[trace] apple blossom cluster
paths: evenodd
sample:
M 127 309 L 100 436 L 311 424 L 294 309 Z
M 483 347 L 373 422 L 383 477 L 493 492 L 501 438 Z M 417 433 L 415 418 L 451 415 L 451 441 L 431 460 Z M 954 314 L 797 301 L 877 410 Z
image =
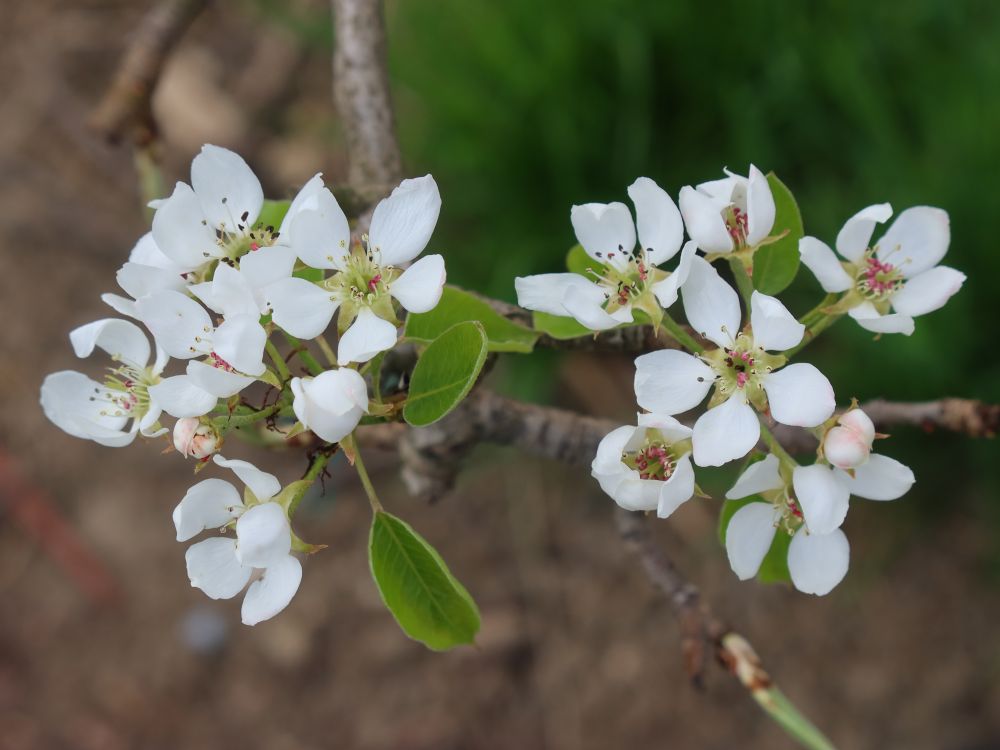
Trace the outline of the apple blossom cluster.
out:
M 961 287 L 965 275 L 941 264 L 950 240 L 948 214 L 939 208 L 913 207 L 901 213 L 877 242 L 871 242 L 876 226 L 892 216 L 888 203 L 869 207 L 849 219 L 834 242 L 842 261 L 819 238 L 800 237 L 797 254 L 830 296 L 814 311 L 798 321 L 779 300 L 752 287 L 755 254 L 784 239 L 786 232 L 775 230 L 777 209 L 769 178 L 752 165 L 747 178 L 727 171 L 724 178 L 680 189 L 678 204 L 652 180 L 641 176 L 628 189 L 636 219 L 624 203 L 574 205 L 569 216 L 578 242 L 589 258 L 588 277 L 577 273 L 544 274 L 516 279 L 519 304 L 537 312 L 570 317 L 595 333 L 639 321 L 665 327 L 684 348 L 655 350 L 635 359 L 634 391 L 640 412 L 636 424 L 617 428 L 602 439 L 592 464 L 592 475 L 620 507 L 633 511 L 654 511 L 663 519 L 699 492 L 694 467 L 717 467 L 745 458 L 748 464 L 725 497 L 737 506 L 725 529 L 725 545 L 732 569 L 743 581 L 756 575 L 780 534 L 791 536 L 785 561 L 791 582 L 802 592 L 824 595 L 846 576 L 850 548 L 842 529 L 851 496 L 888 501 L 904 495 L 915 481 L 911 470 L 893 459 L 871 452 L 876 428 L 858 407 L 838 414 L 833 386 L 813 364 L 789 361 L 812 338 L 845 312 L 870 332 L 911 334 L 915 317 L 940 308 Z M 820 445 L 812 462 L 801 466 L 769 432 L 773 423 L 810 431 Z M 689 326 L 702 340 L 686 335 L 666 311 L 679 300 Z M 730 267 L 744 299 L 718 272 L 718 260 Z M 701 405 L 707 397 L 707 407 L 689 426 L 676 417 Z M 679 255 L 672 272 L 661 268 Z
M 151 439 L 165 434 L 173 423 L 173 445 L 181 454 L 231 470 L 246 485 L 243 493 L 222 479 L 207 479 L 192 487 L 173 513 L 178 541 L 186 542 L 205 531 L 218 528 L 223 534 L 192 544 L 185 553 L 190 582 L 213 598 L 232 598 L 246 587 L 242 621 L 251 625 L 273 616 L 288 604 L 299 585 L 303 568 L 292 552 L 309 549 L 291 532 L 290 511 L 301 488 L 293 484 L 283 490 L 277 479 L 244 461 L 225 459 L 218 454 L 227 431 L 242 419 L 293 415 L 300 423 L 290 431 L 310 430 L 329 445 L 347 439 L 370 408 L 367 383 L 358 368 L 397 344 L 400 311 L 426 313 L 438 304 L 446 278 L 442 255 L 420 256 L 435 229 L 442 200 L 432 176 L 404 180 L 374 209 L 369 232 L 352 241 L 348 219 L 318 173 L 293 198 L 277 227 L 261 219 L 266 204 L 260 182 L 242 158 L 227 149 L 206 145 L 191 163 L 191 183 L 178 182 L 170 196 L 153 202 L 152 230 L 140 238 L 116 278 L 124 294 L 104 294 L 102 300 L 126 319 L 110 317 L 78 327 L 69 335 L 74 352 L 81 359 L 102 350 L 106 372 L 100 380 L 72 370 L 50 374 L 41 386 L 41 403 L 46 416 L 66 433 L 112 447 L 128 446 L 138 434 Z M 270 339 L 278 333 L 294 344 L 297 339 L 313 339 L 332 356 L 329 367 L 305 377 L 293 377 Z M 242 394 L 257 381 L 279 391 L 281 400 L 269 408 L 253 410 Z M 335 315 L 338 338 L 335 356 L 323 337 Z

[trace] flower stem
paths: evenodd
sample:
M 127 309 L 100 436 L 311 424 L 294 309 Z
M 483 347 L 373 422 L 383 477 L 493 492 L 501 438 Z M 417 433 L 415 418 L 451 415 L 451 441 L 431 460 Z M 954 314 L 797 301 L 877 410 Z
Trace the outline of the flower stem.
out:
M 324 336 L 321 334 L 314 339 L 330 366 L 337 366 L 337 359 L 336 355 Z
M 379 513 L 384 511 L 383 507 L 378 498 L 377 494 L 368 474 L 359 450 L 353 432 L 350 436 L 341 441 L 341 443 L 345 450 L 353 454 L 353 460 L 354 467 L 358 474 L 370 504 L 374 513 Z
M 741 259 L 734 257 L 730 257 L 730 265 L 739 291 L 748 310 L 750 306 L 753 289 L 753 285 L 751 277 Z
M 282 383 L 287 382 L 290 378 L 290 373 L 285 360 L 280 354 L 272 341 L 268 339 L 265 347 L 268 354 L 275 366 L 277 370 Z
M 279 413 L 286 404 L 280 399 L 278 402 L 261 410 L 252 412 L 248 414 L 236 415 L 226 415 L 213 418 L 212 422 L 215 427 L 223 431 L 227 431 L 230 429 L 250 425 L 275 415 Z
M 679 324 L 664 310 L 662 324 L 672 338 L 692 352 L 697 354 L 703 352 L 704 348 Z
M 301 359 L 311 374 L 315 376 L 321 374 L 324 370 L 323 366 L 316 360 L 308 350 L 307 346 L 297 338 L 287 333 L 283 332 L 287 342 L 294 347 L 294 351 Z
M 784 352 L 785 356 L 790 359 L 819 335 L 823 331 L 829 327 L 841 317 L 843 313 L 835 314 L 822 313 L 820 317 L 810 324 L 807 328 L 800 343 L 796 346 Z
M 836 295 L 831 293 L 825 296 L 818 305 L 803 315 L 798 321 L 808 327 L 824 315 L 824 309 L 833 304 L 836 300 Z
M 300 490 L 296 492 L 289 502 L 288 507 L 288 515 L 290 519 L 297 507 L 315 480 L 321 476 L 329 462 L 336 453 L 338 448 L 335 444 L 331 449 L 324 449 L 315 454 L 306 473 L 300 481 L 303 483 Z
M 758 414 L 758 418 L 760 422 L 760 434 L 762 439 L 774 455 L 778 458 L 781 463 L 786 465 L 789 469 L 793 469 L 798 465 L 794 458 L 786 451 L 764 422 L 764 418 Z

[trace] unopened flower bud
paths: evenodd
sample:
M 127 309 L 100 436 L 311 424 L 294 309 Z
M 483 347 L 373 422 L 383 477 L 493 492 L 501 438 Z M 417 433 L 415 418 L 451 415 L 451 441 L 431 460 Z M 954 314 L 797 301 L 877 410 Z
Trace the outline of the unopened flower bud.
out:
M 191 457 L 197 459 L 205 459 L 217 451 L 221 443 L 217 430 L 209 423 L 203 422 L 197 418 L 190 417 L 180 419 L 176 422 L 173 432 L 173 443 L 175 448 L 186 457 Z
M 857 468 L 868 461 L 875 435 L 874 425 L 869 417 L 860 409 L 851 409 L 838 418 L 838 425 L 828 430 L 823 440 L 823 454 L 832 465 L 845 470 Z

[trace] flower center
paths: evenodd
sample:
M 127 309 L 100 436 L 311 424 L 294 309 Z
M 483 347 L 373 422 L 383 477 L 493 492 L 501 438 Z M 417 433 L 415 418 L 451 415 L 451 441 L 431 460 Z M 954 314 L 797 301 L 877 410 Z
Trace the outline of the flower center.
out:
M 748 212 L 735 205 L 731 205 L 724 210 L 722 215 L 728 232 L 736 248 L 747 246 L 748 224 Z
M 604 307 L 611 313 L 629 303 L 644 292 L 652 274 L 652 270 L 647 257 L 648 250 L 637 248 L 630 252 L 625 251 L 620 244 L 617 251 L 605 253 L 595 252 L 597 259 L 609 261 L 600 272 L 587 268 L 601 288 L 607 301 Z M 627 261 L 624 268 L 612 261 L 623 258 Z
M 900 289 L 904 283 L 902 272 L 899 267 L 887 262 L 879 260 L 876 256 L 874 250 L 869 249 L 859 265 L 859 269 L 855 279 L 855 286 L 857 290 L 865 299 L 877 301 L 886 299 Z
M 664 481 L 668 480 L 673 474 L 676 464 L 676 459 L 668 445 L 661 441 L 655 439 L 651 441 L 647 439 L 643 446 L 637 450 L 623 453 L 622 458 L 623 463 L 630 468 L 639 471 L 641 479 Z
M 371 306 L 388 293 L 389 286 L 398 273 L 394 267 L 381 265 L 378 253 L 370 248 L 367 236 L 363 236 L 360 244 L 355 246 L 345 262 L 344 267 L 325 282 L 326 288 L 332 292 L 334 298 L 342 302 L 352 302 L 362 305 Z
M 736 337 L 732 346 L 720 350 L 711 363 L 718 376 L 717 385 L 720 391 L 728 396 L 737 391 L 748 390 L 754 387 L 762 387 L 758 380 L 758 376 L 774 369 L 770 362 L 771 357 L 758 347 L 755 347 L 752 337 L 743 332 Z
M 94 395 L 90 396 L 90 401 L 104 401 L 108 404 L 99 412 L 103 416 L 140 418 L 147 413 L 149 406 L 148 386 L 160 380 L 147 368 L 141 369 L 129 364 L 122 363 L 117 367 L 109 368 L 103 384 L 103 390 L 95 388 Z
M 240 257 L 263 247 L 273 246 L 280 235 L 272 225 L 265 226 L 260 223 L 252 227 L 247 224 L 248 212 L 244 212 L 233 229 L 227 229 L 225 223 L 215 229 L 216 241 L 218 245 L 222 250 L 222 260 L 233 265 Z

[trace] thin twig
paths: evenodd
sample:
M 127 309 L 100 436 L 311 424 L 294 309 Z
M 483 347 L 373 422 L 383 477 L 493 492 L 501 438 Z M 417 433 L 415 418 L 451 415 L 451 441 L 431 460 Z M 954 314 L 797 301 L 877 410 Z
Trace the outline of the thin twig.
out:
M 142 21 L 126 51 L 113 82 L 90 118 L 90 126 L 112 143 L 117 143 L 128 135 L 136 146 L 145 146 L 155 139 L 156 129 L 151 110 L 151 99 L 165 63 L 174 47 L 190 25 L 207 5 L 208 0 L 165 0 L 152 8 Z

